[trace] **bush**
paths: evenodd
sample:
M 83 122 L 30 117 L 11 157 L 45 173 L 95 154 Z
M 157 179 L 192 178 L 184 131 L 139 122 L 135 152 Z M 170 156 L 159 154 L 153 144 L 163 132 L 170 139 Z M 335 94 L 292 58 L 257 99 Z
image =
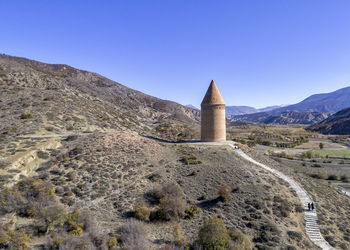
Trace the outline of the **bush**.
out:
M 116 237 L 113 236 L 109 238 L 107 244 L 108 244 L 108 248 L 111 249 L 116 249 L 117 245 L 118 245 L 118 241 Z
M 4 214 L 14 212 L 18 212 L 25 206 L 26 202 L 26 200 L 17 189 L 13 188 L 6 188 L 1 192 L 0 193 L 0 214 Z
M 166 214 L 164 212 L 162 208 L 159 208 L 153 211 L 151 211 L 150 217 L 150 221 L 154 221 L 158 220 L 163 221 L 167 220 Z
M 152 200 L 156 202 L 160 202 L 160 198 L 161 199 L 167 195 L 175 196 L 180 197 L 183 195 L 183 192 L 181 188 L 177 184 L 173 183 L 167 183 L 162 186 L 155 189 L 154 189 L 148 193 L 148 195 Z
M 344 182 L 348 182 L 348 177 L 346 175 L 342 175 L 340 178 L 341 181 Z
M 259 143 L 259 144 L 267 146 L 272 146 L 273 144 L 273 142 L 266 140 Z
M 45 249 L 59 249 L 61 245 L 66 243 L 67 236 L 66 234 L 61 232 L 62 233 L 53 233 L 51 234 L 49 239 L 45 245 Z
M 289 215 L 292 210 L 292 205 L 290 204 L 291 203 L 285 200 L 282 200 L 278 206 L 277 209 L 279 212 L 279 214 L 278 215 L 282 217 L 289 217 Z
M 152 199 L 160 204 L 159 209 L 151 215 L 152 219 L 164 220 L 169 220 L 173 217 L 182 217 L 185 207 L 185 203 L 182 197 L 183 193 L 182 189 L 175 183 L 169 183 L 164 185 L 160 188 L 153 190 L 148 194 Z
M 134 249 L 142 250 L 146 250 L 150 249 L 147 239 L 147 235 L 143 225 L 142 222 L 138 221 L 134 219 L 129 219 L 123 226 L 121 230 L 122 231 L 121 236 L 121 238 L 123 245 L 126 250 L 136 250 Z
M 31 113 L 25 113 L 21 114 L 20 118 L 23 119 L 30 119 L 34 118 L 34 115 Z
M 336 247 L 336 244 L 335 240 L 333 236 L 326 236 L 325 239 L 331 246 Z
M 185 203 L 182 197 L 175 196 L 169 195 L 165 195 L 160 201 L 160 207 L 164 213 L 167 220 L 169 220 L 174 217 L 174 218 L 178 218 L 183 216 L 184 211 L 185 207 Z
M 29 177 L 17 183 L 17 189 L 24 197 L 26 199 L 29 201 L 40 202 L 45 204 L 54 201 L 54 196 L 55 190 L 52 184 L 48 182 L 46 182 L 40 179 L 37 179 Z
M 204 249 L 222 250 L 227 249 L 232 245 L 230 237 L 224 224 L 223 220 L 216 217 L 212 217 L 212 218 L 207 219 L 204 223 L 203 227 L 200 230 L 198 234 L 197 244 Z
M 90 235 L 85 235 L 87 236 L 79 236 L 81 237 L 75 236 L 71 236 L 66 239 L 64 243 L 61 244 L 59 248 L 60 250 L 83 249 L 96 249 L 89 236 Z
M 328 180 L 338 180 L 338 177 L 336 175 L 332 174 L 330 174 L 327 179 Z
M 0 192 L 0 214 L 15 212 L 22 216 L 35 217 L 40 208 L 48 206 L 55 204 L 55 198 L 54 194 L 55 190 L 51 184 L 47 182 L 43 181 L 39 179 L 29 178 L 20 181 L 12 188 L 7 188 L 5 192 Z
M 182 235 L 181 230 L 182 229 L 180 225 L 181 224 L 175 224 L 173 230 L 173 235 L 175 244 L 179 246 L 183 246 L 187 242 L 187 238 L 186 237 Z
M 298 232 L 294 231 L 288 231 L 287 233 L 290 238 L 294 240 L 298 241 L 302 240 L 302 234 Z
M 303 158 L 308 158 L 309 159 L 313 158 L 313 152 L 311 151 L 305 151 L 307 152 L 303 152 L 302 155 Z
M 199 164 L 202 162 L 198 160 L 196 155 L 192 154 L 191 155 L 187 155 L 182 157 L 180 161 L 187 165 L 190 165 Z
M 149 221 L 150 219 L 150 213 L 151 213 L 149 208 L 144 204 L 137 204 L 134 210 L 134 214 L 135 218 L 140 219 L 138 220 Z
M 258 235 L 253 239 L 255 240 L 253 241 L 262 243 L 267 242 L 278 242 L 281 240 L 277 236 L 280 232 L 277 227 L 274 223 L 270 221 L 266 221 L 260 226 Z
M 39 214 L 39 219 L 43 224 L 45 228 L 46 232 L 54 231 L 55 227 L 62 226 L 64 225 L 66 218 L 66 211 L 63 205 L 54 205 L 52 206 L 45 207 L 40 209 Z
M 69 213 L 66 218 L 65 223 L 67 225 L 69 234 L 73 235 L 78 236 L 82 235 L 84 231 L 83 229 L 85 224 L 80 221 L 80 214 L 79 210 L 76 209 Z
M 22 229 L 18 231 L 10 229 L 10 227 L 6 226 L 5 227 L 0 229 L 0 245 L 4 246 L 9 249 L 29 249 L 29 242 L 31 238 L 30 235 L 26 234 Z
M 219 198 L 218 196 L 218 198 L 224 202 L 226 202 L 232 199 L 231 188 L 229 186 L 225 185 L 224 185 L 220 187 L 219 186 L 218 193 Z
M 184 212 L 184 218 L 186 219 L 190 219 L 192 218 L 197 214 L 201 212 L 201 209 L 195 206 L 189 206 L 191 207 L 187 207 Z
M 295 207 L 295 211 L 299 213 L 305 212 L 304 211 L 304 209 L 302 205 L 298 203 L 294 205 Z
M 231 237 L 234 242 L 234 246 L 233 249 L 236 250 L 248 250 L 252 249 L 252 244 L 249 238 L 248 237 L 237 230 L 235 230 L 231 233 Z
M 314 173 L 310 174 L 310 177 L 318 179 L 326 179 L 326 174 L 324 172 L 320 172 L 318 173 Z

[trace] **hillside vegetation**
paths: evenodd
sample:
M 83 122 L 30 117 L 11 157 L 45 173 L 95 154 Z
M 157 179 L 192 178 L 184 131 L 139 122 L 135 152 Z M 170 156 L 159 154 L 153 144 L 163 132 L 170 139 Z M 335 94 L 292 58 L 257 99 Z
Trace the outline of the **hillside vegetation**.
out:
M 10 249 L 206 249 L 317 249 L 306 235 L 303 217 L 303 206 L 286 183 L 238 156 L 232 148 L 221 146 L 211 146 L 172 142 L 187 139 L 199 139 L 199 112 L 173 102 L 161 100 L 131 89 L 93 73 L 75 69 L 65 65 L 49 65 L 25 59 L 1 55 L 0 60 L 0 112 L 0 217 L 0 247 Z M 349 222 L 345 218 L 340 231 L 344 234 L 333 238 L 335 245 L 346 246 L 346 228 Z M 276 146 L 289 140 L 301 144 L 300 137 L 281 136 L 274 141 Z M 248 135 L 248 140 L 255 143 L 261 134 L 253 133 Z M 256 155 L 256 160 L 266 160 L 264 156 Z M 327 236 L 333 236 L 331 229 L 327 228 Z M 348 215 L 343 211 L 339 215 Z

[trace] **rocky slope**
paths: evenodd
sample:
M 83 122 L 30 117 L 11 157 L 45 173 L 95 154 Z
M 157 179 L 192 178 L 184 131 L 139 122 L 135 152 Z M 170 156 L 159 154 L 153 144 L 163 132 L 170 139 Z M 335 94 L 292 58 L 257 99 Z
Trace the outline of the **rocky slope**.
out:
M 66 65 L 51 65 L 22 58 L 0 55 L 0 102 L 1 106 L 0 129 L 10 134 L 15 132 L 28 133 L 35 133 L 41 130 L 48 132 L 52 130 L 63 132 L 67 131 L 82 132 L 97 130 L 115 129 L 136 131 L 140 133 L 155 136 L 161 136 L 165 139 L 176 140 L 195 136 L 198 131 L 198 122 L 200 118 L 200 113 L 194 109 L 188 108 L 174 102 L 162 100 L 131 89 L 98 74 L 76 69 Z
M 319 132 L 325 134 L 337 134 L 341 135 L 350 134 L 350 108 L 346 108 L 338 112 L 324 120 L 316 124 L 309 127 L 308 130 L 313 131 Z

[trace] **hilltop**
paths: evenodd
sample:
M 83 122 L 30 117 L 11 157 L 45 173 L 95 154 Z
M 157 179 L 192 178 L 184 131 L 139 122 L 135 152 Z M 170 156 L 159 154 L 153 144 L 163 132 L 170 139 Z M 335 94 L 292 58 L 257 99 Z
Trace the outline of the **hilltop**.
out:
M 135 131 L 139 133 L 171 140 L 189 139 L 193 136 L 198 136 L 200 113 L 194 109 L 188 108 L 174 102 L 159 99 L 129 88 L 95 73 L 79 70 L 66 65 L 54 64 L 47 64 L 23 58 L 0 55 L 0 70 L 1 106 L 0 129 L 6 129 L 11 131 L 11 127 L 16 127 L 17 133 L 33 133 L 38 132 L 49 133 L 53 131 L 58 132 L 85 132 L 97 130 L 115 129 Z M 34 117 L 24 124 L 20 116 L 30 113 Z

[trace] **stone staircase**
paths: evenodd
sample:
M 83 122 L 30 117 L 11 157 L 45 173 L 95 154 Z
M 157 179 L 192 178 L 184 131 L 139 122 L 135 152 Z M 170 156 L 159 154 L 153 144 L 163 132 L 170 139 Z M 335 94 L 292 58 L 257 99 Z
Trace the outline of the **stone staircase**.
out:
M 234 145 L 233 143 L 225 143 L 225 145 L 229 145 L 236 150 L 234 151 L 243 158 L 268 171 L 271 172 L 288 183 L 289 183 L 290 187 L 295 191 L 302 204 L 304 204 L 304 217 L 306 225 L 306 232 L 312 242 L 316 245 L 323 249 L 334 249 L 323 237 L 320 230 L 317 220 L 317 216 L 316 209 L 312 211 L 308 210 L 307 204 L 313 202 L 311 198 L 307 193 L 300 185 L 300 184 L 295 181 L 281 172 L 275 169 L 269 167 L 256 161 L 239 149 L 235 149 Z

